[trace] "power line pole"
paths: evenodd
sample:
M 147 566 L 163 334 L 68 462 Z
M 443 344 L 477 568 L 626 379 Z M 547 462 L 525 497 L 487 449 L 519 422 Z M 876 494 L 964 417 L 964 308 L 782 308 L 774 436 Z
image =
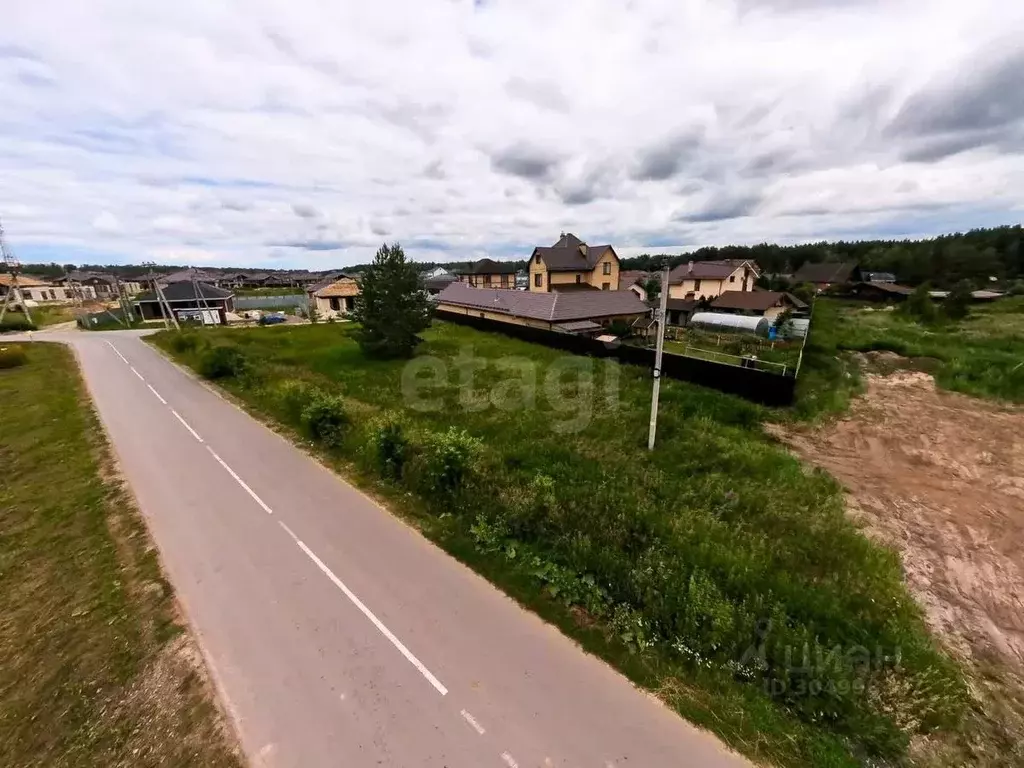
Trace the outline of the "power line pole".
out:
M 173 325 L 175 329 L 180 330 L 180 327 L 176 318 L 170 308 L 154 270 L 155 263 L 151 262 L 144 262 L 143 265 L 150 267 L 150 274 L 147 276 L 150 280 L 159 306 L 160 306 L 166 330 L 170 328 L 168 321 Z
M 30 311 L 26 301 L 20 290 L 18 279 L 20 268 L 20 262 L 6 244 L 2 223 L 0 221 L 0 255 L 2 255 L 3 262 L 11 276 L 11 282 L 5 295 L 4 302 L 0 310 L 0 322 L 2 322 L 12 299 L 16 292 L 21 302 L 22 310 L 28 322 L 32 322 Z
M 657 320 L 658 325 L 651 411 L 648 442 L 648 449 L 653 451 L 655 443 L 658 412 L 664 338 L 667 313 L 667 305 L 669 286 L 669 268 L 666 264 L 662 271 L 662 280 L 660 304 Z

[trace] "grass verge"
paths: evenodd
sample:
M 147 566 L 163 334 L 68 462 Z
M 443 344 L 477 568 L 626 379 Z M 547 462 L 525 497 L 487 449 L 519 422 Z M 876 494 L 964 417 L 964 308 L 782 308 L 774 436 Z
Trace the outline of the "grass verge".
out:
M 0 664 L 0 764 L 15 766 L 239 766 L 203 675 L 203 667 L 187 635 L 177 623 L 173 598 L 134 502 L 116 476 L 115 463 L 83 387 L 71 352 L 59 344 L 11 345 L 25 351 L 27 364 L 0 371 L 0 465 L 3 469 L 0 502 Z
M 648 372 L 436 321 L 413 363 L 367 360 L 354 342 L 352 325 L 239 330 L 209 329 L 190 334 L 157 334 L 151 341 L 224 387 L 250 409 L 300 437 L 353 480 L 389 501 L 435 541 L 696 722 L 753 758 L 782 765 L 854 766 L 865 759 L 899 761 L 916 733 L 956 728 L 968 698 L 959 669 L 936 648 L 903 584 L 898 557 L 867 540 L 843 513 L 841 490 L 826 474 L 807 471 L 762 430 L 768 411 L 738 398 L 673 380 L 662 382 L 658 450 L 649 455 L 645 447 L 650 391 Z

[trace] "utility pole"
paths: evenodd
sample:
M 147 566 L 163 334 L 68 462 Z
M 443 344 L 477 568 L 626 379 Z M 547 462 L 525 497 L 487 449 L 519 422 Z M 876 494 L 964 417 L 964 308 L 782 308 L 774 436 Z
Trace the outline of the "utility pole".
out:
M 4 235 L 2 223 L 0 221 L 0 252 L 3 262 L 11 276 L 11 282 L 5 295 L 3 304 L 0 308 L 0 322 L 2 322 L 13 297 L 16 292 L 21 302 L 22 310 L 28 322 L 32 322 L 30 311 L 24 296 L 20 292 L 18 278 L 20 267 L 20 262 L 8 248 Z
M 150 267 L 150 272 L 147 277 L 151 282 L 157 300 L 160 307 L 166 329 L 170 328 L 169 321 L 177 331 L 181 329 L 176 318 L 171 310 L 161 287 L 158 281 L 158 277 L 154 271 L 155 263 L 151 262 L 144 262 L 143 265 Z
M 192 282 L 196 301 L 196 305 L 197 309 L 202 306 L 207 313 L 210 311 L 210 306 L 206 299 L 205 294 L 201 293 L 200 284 L 196 277 L 196 269 L 192 266 L 191 271 Z M 202 312 L 202 325 L 206 324 L 207 315 Z
M 660 302 L 660 307 L 657 318 L 657 335 L 656 352 L 653 381 L 652 403 L 649 430 L 648 449 L 653 451 L 655 443 L 658 412 L 663 349 L 667 311 L 667 305 L 669 286 L 669 267 L 665 265 L 662 271 L 662 280 Z

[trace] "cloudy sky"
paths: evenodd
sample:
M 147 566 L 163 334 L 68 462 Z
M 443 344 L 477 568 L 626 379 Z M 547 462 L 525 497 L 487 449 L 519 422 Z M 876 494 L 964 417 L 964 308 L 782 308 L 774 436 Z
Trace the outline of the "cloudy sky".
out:
M 1024 219 L 1024 3 L 1007 0 L 275 0 L 88 0 L 8 0 L 0 32 L 0 213 L 12 245 L 23 261 L 157 262 L 323 268 L 366 261 L 383 241 L 400 241 L 417 260 L 520 256 L 570 230 L 592 243 L 611 242 L 621 255 L 684 250 L 698 245 L 925 235 Z

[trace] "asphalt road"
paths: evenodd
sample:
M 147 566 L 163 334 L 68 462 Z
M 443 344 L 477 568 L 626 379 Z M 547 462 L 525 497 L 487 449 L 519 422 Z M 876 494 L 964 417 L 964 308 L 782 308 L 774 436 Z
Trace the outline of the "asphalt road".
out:
M 36 339 L 69 340 L 77 351 L 88 387 L 152 533 L 169 576 L 205 654 L 224 704 L 239 730 L 243 750 L 253 765 L 296 766 L 596 767 L 735 766 L 747 764 L 710 735 L 697 730 L 550 627 L 293 446 L 177 368 L 132 333 L 38 333 Z

